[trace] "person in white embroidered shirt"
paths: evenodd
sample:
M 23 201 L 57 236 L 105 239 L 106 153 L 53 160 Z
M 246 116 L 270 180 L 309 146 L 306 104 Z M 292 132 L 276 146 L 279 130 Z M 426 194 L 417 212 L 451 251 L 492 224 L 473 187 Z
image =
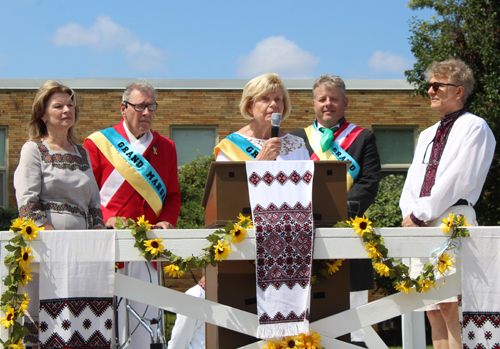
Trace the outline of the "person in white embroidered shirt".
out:
M 239 106 L 243 118 L 251 121 L 248 125 L 231 134 L 220 142 L 214 149 L 216 161 L 248 161 L 255 160 L 259 161 L 274 160 L 310 160 L 304 141 L 298 137 L 284 133 L 280 128 L 278 137 L 271 137 L 272 131 L 271 118 L 273 113 L 282 114 L 282 120 L 287 119 L 291 111 L 291 106 L 289 94 L 280 77 L 273 73 L 267 73 L 250 80 L 245 86 Z
M 171 338 L 168 344 L 168 349 L 205 349 L 205 322 L 191 318 L 178 314 L 171 334 Z M 186 291 L 185 294 L 200 298 L 205 298 L 205 276 L 203 275 L 198 284 Z
M 486 122 L 481 118 L 468 112 L 464 105 L 473 88 L 474 80 L 472 71 L 463 61 L 456 59 L 450 59 L 445 61 L 432 63 L 426 71 L 426 77 L 430 80 L 426 85 L 431 103 L 431 108 L 439 112 L 441 120 L 421 133 L 415 152 L 414 158 L 407 176 L 400 201 L 400 205 L 404 219 L 402 223 L 402 227 L 439 226 L 442 219 L 450 214 L 463 214 L 470 225 L 477 225 L 476 216 L 473 206 L 478 200 L 492 161 L 496 142 L 493 134 Z M 457 296 L 427 307 L 420 310 L 427 310 L 427 316 L 431 325 L 434 348 L 462 348 L 461 331 L 459 319 Z M 411 264 L 411 277 L 417 277 L 428 258 L 417 259 L 413 258 Z

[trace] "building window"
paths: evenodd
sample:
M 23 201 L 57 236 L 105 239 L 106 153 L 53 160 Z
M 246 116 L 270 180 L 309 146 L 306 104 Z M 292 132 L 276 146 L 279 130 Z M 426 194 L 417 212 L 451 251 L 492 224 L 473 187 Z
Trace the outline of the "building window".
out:
M 8 203 L 7 188 L 8 171 L 7 164 L 8 166 L 7 155 L 7 127 L 0 126 L 0 207 L 6 208 Z
M 195 159 L 197 153 L 201 156 L 209 156 L 213 154 L 213 151 L 217 141 L 218 135 L 217 126 L 195 126 L 191 127 L 183 126 L 171 126 L 171 138 L 174 142 L 176 146 L 178 161 L 178 166 L 182 166 L 185 164 L 190 162 Z
M 379 152 L 382 167 L 383 175 L 398 173 L 405 174 L 410 166 L 413 159 L 416 139 L 417 126 L 407 127 L 374 126 L 373 130 L 376 136 L 377 147 Z

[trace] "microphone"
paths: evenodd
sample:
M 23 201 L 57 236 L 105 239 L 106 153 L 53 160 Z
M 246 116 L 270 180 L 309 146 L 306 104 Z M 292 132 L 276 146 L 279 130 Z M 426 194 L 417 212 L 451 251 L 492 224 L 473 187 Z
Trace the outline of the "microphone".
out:
M 278 137 L 279 137 L 279 132 L 281 120 L 281 114 L 279 113 L 272 113 L 271 120 L 271 138 Z

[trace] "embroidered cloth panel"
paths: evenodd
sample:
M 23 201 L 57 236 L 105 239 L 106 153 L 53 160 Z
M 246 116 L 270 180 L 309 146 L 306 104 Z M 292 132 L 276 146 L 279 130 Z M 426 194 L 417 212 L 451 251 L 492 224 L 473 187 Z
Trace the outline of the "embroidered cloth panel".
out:
M 483 349 L 492 348 L 500 348 L 500 236 L 494 233 L 490 227 L 469 227 L 470 237 L 463 240 L 462 253 L 462 277 L 463 345 L 464 349 L 479 348 Z
M 312 184 L 314 172 L 314 161 L 252 161 L 246 163 L 250 202 L 255 230 L 256 242 L 257 307 L 259 322 L 257 338 L 271 338 L 308 332 L 309 320 L 311 268 L 313 256 L 314 226 L 312 211 Z
M 112 304 L 114 284 L 114 263 L 115 259 L 114 236 L 114 231 L 88 231 L 44 231 L 40 233 L 42 240 L 42 253 L 40 267 L 40 311 L 39 338 L 42 349 L 57 348 L 111 348 L 112 338 L 113 317 Z

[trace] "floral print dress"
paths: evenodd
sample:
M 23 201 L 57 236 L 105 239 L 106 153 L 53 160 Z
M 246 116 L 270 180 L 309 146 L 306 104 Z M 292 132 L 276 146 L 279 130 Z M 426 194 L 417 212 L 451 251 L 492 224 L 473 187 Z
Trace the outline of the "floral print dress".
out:
M 59 151 L 51 151 L 45 141 L 41 139 L 36 141 L 29 141 L 22 146 L 19 164 L 14 174 L 14 184 L 19 211 L 19 216 L 33 219 L 38 226 L 48 221 L 53 225 L 56 230 L 79 230 L 92 229 L 96 227 L 103 227 L 103 223 L 99 193 L 87 152 L 82 146 L 74 144 L 75 152 Z

